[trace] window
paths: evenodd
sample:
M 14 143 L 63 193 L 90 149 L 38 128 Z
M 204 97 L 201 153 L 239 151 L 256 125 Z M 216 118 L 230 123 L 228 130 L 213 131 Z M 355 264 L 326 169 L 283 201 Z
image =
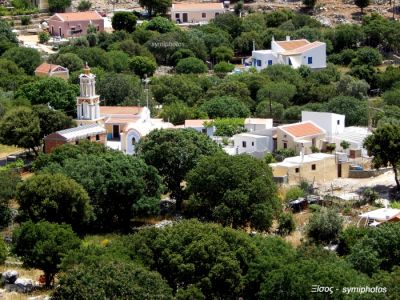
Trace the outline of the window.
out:
M 254 146 L 254 142 L 252 142 L 252 146 Z
M 257 66 L 260 67 L 261 67 L 261 62 L 262 64 L 261 60 L 257 60 Z
M 136 140 L 134 136 L 131 141 L 132 146 L 134 146 L 136 144 Z
M 79 143 L 78 139 L 76 142 L 75 140 L 75 145 L 78 145 Z
M 337 125 L 340 125 L 340 120 L 337 120 Z
M 91 138 L 90 135 L 89 137 L 88 135 L 87 140 L 89 140 L 90 142 Z
M 312 170 L 316 170 L 316 164 L 312 164 L 311 168 Z
M 202 18 L 206 18 L 206 13 L 202 13 Z
M 246 146 L 246 141 L 242 141 L 242 147 L 245 148 L 246 148 L 247 144 Z
M 267 64 L 270 65 L 274 64 L 273 63 L 273 61 L 272 60 L 268 60 Z
M 96 137 L 96 141 L 99 141 L 100 139 L 100 137 L 97 133 Z
M 287 143 L 285 141 L 283 144 L 283 148 L 286 149 L 287 149 Z
M 299 173 L 299 168 L 295 168 L 295 173 Z
M 312 64 L 313 62 L 313 58 L 312 57 L 308 57 L 308 64 Z
M 180 14 L 178 13 L 176 13 L 175 17 L 176 19 L 180 19 Z
M 288 58 L 288 64 L 291 65 L 292 65 L 292 63 L 290 58 Z
M 207 129 L 205 128 L 204 128 L 201 130 L 203 134 L 206 134 L 207 133 Z
M 217 16 L 221 13 L 217 12 L 216 11 L 215 16 Z

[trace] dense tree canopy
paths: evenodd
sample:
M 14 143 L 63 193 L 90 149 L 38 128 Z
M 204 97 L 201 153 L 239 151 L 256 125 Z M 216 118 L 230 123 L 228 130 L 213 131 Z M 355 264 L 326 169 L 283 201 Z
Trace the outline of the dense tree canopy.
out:
M 153 16 L 157 14 L 165 15 L 172 4 L 172 0 L 139 0 L 139 4 L 144 7 L 145 7 L 150 16 Z
M 262 161 L 256 159 L 246 155 L 242 155 L 230 156 L 226 154 L 216 154 L 201 159 L 197 165 L 187 176 L 188 192 L 191 196 L 189 204 L 189 210 L 194 214 L 201 218 L 216 221 L 227 226 L 240 227 L 244 227 L 248 225 L 258 230 L 268 230 L 270 227 L 275 214 L 279 211 L 280 207 L 276 192 L 276 187 L 273 181 L 272 172 L 269 166 Z
M 229 96 L 222 96 L 220 97 L 215 97 L 203 103 L 200 108 L 203 111 L 211 118 L 242 118 L 250 116 L 250 111 L 248 107 L 241 101 L 236 98 Z
M 64 174 L 73 179 L 84 187 L 90 197 L 95 217 L 92 227 L 96 230 L 100 230 L 109 231 L 118 229 L 127 230 L 129 227 L 131 219 L 135 217 L 136 205 L 143 206 L 145 203 L 154 205 L 151 211 L 158 210 L 158 201 L 152 201 L 160 198 L 161 186 L 161 179 L 158 175 L 156 169 L 147 165 L 140 159 L 136 157 L 128 156 L 120 152 L 114 151 L 108 151 L 104 153 L 79 155 L 72 159 L 67 159 L 61 162 L 62 165 L 51 163 L 46 169 L 52 172 L 59 172 Z
M 39 52 L 35 49 L 23 47 L 13 47 L 6 51 L 2 56 L 4 58 L 10 60 L 14 62 L 25 71 L 28 75 L 33 75 L 35 70 L 41 63 L 41 58 Z
M 136 22 L 136 17 L 133 12 L 121 11 L 119 12 L 115 12 L 112 18 L 112 26 L 114 30 L 124 30 L 130 33 L 134 31 L 135 30 Z
M 29 268 L 36 268 L 44 271 L 46 282 L 46 286 L 49 287 L 54 281 L 54 277 L 59 270 L 59 266 L 62 258 L 68 251 L 76 249 L 80 246 L 80 241 L 69 225 L 65 225 L 54 224 L 47 222 L 40 222 L 35 224 L 30 221 L 24 223 L 13 232 L 13 243 L 12 252 L 21 258 L 25 266 Z
M 205 135 L 192 129 L 177 129 L 175 130 L 155 130 L 151 132 L 139 142 L 137 150 L 138 155 L 144 159 L 146 163 L 155 167 L 163 178 L 163 181 L 171 192 L 171 196 L 177 200 L 177 208 L 179 209 L 184 196 L 181 184 L 188 172 L 194 167 L 201 156 L 208 155 L 221 151 L 218 145 Z
M 43 220 L 56 223 L 65 223 L 70 224 L 75 231 L 81 232 L 85 231 L 85 225 L 87 225 L 93 216 L 92 207 L 87 193 L 84 188 L 73 180 L 61 174 L 40 174 L 31 177 L 25 181 L 18 188 L 16 198 L 19 204 L 19 218 L 24 221 L 29 220 L 35 222 Z
M 75 115 L 74 111 L 76 106 L 76 97 L 78 94 L 78 88 L 75 86 L 68 83 L 64 80 L 60 78 L 54 77 L 48 77 L 40 80 L 23 86 L 17 91 L 17 96 L 26 98 L 33 104 L 43 104 L 52 106 L 54 109 L 58 109 L 63 110 L 70 115 Z

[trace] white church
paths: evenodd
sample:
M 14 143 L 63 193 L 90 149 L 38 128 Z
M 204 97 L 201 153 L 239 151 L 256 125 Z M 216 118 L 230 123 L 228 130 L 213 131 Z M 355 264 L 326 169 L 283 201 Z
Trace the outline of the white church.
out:
M 77 117 L 76 121 L 79 127 L 58 131 L 45 137 L 45 152 L 51 152 L 53 148 L 59 145 L 67 143 L 71 144 L 76 143 L 80 140 L 85 139 L 102 143 L 111 148 L 122 151 L 127 154 L 135 154 L 135 144 L 144 136 L 155 129 L 174 128 L 173 124 L 165 122 L 161 119 L 155 119 L 150 117 L 150 111 L 148 107 L 130 106 L 100 106 L 100 97 L 96 93 L 96 76 L 91 71 L 87 64 L 84 69 L 84 73 L 79 76 L 80 82 L 80 95 L 77 99 Z

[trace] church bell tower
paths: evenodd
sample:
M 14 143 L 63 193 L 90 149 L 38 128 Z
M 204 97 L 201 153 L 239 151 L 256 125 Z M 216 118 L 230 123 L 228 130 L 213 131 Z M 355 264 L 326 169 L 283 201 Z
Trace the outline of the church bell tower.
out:
M 79 75 L 80 83 L 80 95 L 77 99 L 77 120 L 92 120 L 94 121 L 100 119 L 100 101 L 98 96 L 95 91 L 95 75 L 91 73 L 91 71 L 87 63 L 86 63 L 83 74 Z

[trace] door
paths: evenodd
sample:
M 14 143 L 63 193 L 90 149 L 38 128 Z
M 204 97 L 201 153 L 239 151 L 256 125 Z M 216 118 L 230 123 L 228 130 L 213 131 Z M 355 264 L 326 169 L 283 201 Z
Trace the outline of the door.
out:
M 119 125 L 113 125 L 113 139 L 118 139 L 120 138 Z
M 342 164 L 338 164 L 337 167 L 338 165 L 338 176 L 337 174 L 338 178 L 340 178 L 342 177 Z
M 187 13 L 183 13 L 182 19 L 183 17 L 183 23 L 187 23 L 188 21 L 188 14 Z

